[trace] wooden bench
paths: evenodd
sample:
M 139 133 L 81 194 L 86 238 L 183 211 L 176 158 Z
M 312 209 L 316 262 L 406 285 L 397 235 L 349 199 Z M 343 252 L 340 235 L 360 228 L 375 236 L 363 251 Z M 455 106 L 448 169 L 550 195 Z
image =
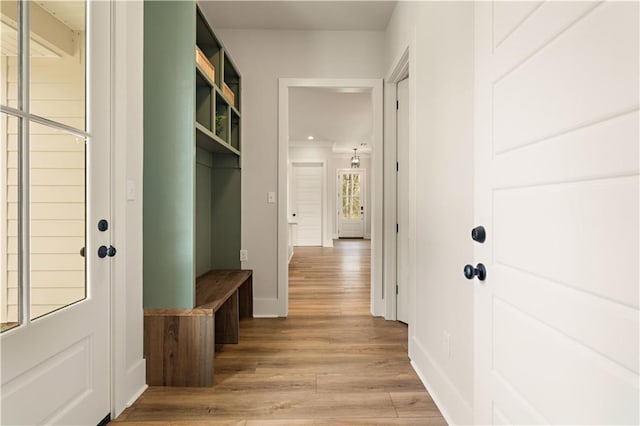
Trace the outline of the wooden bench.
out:
M 196 307 L 192 309 L 144 309 L 144 355 L 146 360 L 147 384 L 154 386 L 214 386 L 214 365 L 216 344 L 238 343 L 239 335 L 239 318 L 253 316 L 252 270 L 213 270 L 198 278 L 195 285 L 196 295 Z

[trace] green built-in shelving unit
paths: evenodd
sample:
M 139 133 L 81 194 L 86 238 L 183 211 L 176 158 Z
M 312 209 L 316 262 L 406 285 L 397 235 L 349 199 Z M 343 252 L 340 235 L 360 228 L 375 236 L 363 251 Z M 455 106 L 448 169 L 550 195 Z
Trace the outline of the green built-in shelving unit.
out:
M 241 76 L 225 48 L 219 41 L 196 3 L 192 1 L 145 1 L 144 54 L 144 308 L 193 308 L 195 301 L 195 278 L 212 269 L 239 269 L 240 230 L 241 144 Z M 216 69 L 213 79 L 195 62 L 196 45 Z M 224 89 L 233 92 L 233 99 L 224 95 Z

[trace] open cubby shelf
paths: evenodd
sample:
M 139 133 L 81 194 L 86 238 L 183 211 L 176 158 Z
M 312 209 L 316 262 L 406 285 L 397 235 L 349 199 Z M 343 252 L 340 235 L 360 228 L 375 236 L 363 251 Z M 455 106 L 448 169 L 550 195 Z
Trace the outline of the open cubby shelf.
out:
M 196 132 L 196 145 L 201 148 L 213 153 L 240 155 L 240 153 L 237 148 L 227 143 L 204 126 L 197 122 L 195 123 Z
M 240 76 L 227 53 L 214 35 L 199 9 L 197 9 L 196 28 L 196 45 L 207 57 L 215 69 L 215 80 L 211 79 L 199 65 L 195 62 L 196 76 L 196 103 L 195 107 L 196 117 L 197 143 L 199 147 L 212 152 L 218 152 L 225 149 L 227 154 L 240 155 L 240 81 Z M 222 81 L 234 93 L 233 101 L 225 96 L 222 88 Z

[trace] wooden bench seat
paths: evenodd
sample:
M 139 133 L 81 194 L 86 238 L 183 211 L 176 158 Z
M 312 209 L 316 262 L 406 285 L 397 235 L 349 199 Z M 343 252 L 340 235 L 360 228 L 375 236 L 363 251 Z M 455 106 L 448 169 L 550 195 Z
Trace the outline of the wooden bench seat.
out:
M 196 295 L 196 307 L 192 309 L 144 309 L 144 353 L 147 364 L 147 384 L 155 386 L 213 386 L 214 380 L 215 344 L 238 343 L 239 333 L 239 318 L 253 316 L 252 270 L 213 270 L 198 278 L 195 283 Z
M 238 343 L 239 329 L 239 318 L 252 316 L 253 312 L 252 306 L 253 302 L 252 289 L 252 271 L 246 270 L 213 270 L 196 279 L 196 306 L 200 309 L 212 309 L 215 313 L 215 344 Z

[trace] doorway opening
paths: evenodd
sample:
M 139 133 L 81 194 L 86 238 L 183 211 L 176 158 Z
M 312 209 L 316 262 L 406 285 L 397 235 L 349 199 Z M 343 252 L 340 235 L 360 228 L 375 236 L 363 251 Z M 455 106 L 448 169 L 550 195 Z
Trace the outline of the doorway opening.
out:
M 411 330 L 412 319 L 415 314 L 414 300 L 415 288 L 416 243 L 415 239 L 416 219 L 416 137 L 415 130 L 416 116 L 415 99 L 410 95 L 414 90 L 411 75 L 415 75 L 415 62 L 410 60 L 410 53 L 414 48 L 416 40 L 412 40 L 406 47 L 394 64 L 386 79 L 385 108 L 387 112 L 385 151 L 387 158 L 396 160 L 385 163 L 385 198 L 390 201 L 385 203 L 385 231 L 390 238 L 385 239 L 386 266 L 384 277 L 385 305 L 388 320 L 399 320 L 409 325 Z
M 279 97 L 278 274 L 278 304 L 279 316 L 287 316 L 289 293 L 289 263 L 297 247 L 316 245 L 329 248 L 341 237 L 371 239 L 370 246 L 370 314 L 383 317 L 382 279 L 382 81 L 374 79 L 281 79 Z M 350 197 L 344 198 L 339 190 L 338 180 L 341 176 L 349 179 Z M 363 168 L 350 169 L 354 147 L 358 149 Z M 343 200 L 351 210 L 344 221 L 340 220 Z M 368 101 L 368 110 L 362 111 L 357 105 Z M 323 203 L 319 203 L 318 191 L 319 185 L 321 189 Z M 372 182 L 371 190 L 367 191 L 365 182 Z M 357 176 L 358 185 L 354 185 L 354 176 Z M 316 182 L 320 172 L 321 185 Z M 356 188 L 359 196 L 354 197 Z M 352 132 L 345 137 L 345 131 Z M 339 174 L 351 170 L 355 172 Z

